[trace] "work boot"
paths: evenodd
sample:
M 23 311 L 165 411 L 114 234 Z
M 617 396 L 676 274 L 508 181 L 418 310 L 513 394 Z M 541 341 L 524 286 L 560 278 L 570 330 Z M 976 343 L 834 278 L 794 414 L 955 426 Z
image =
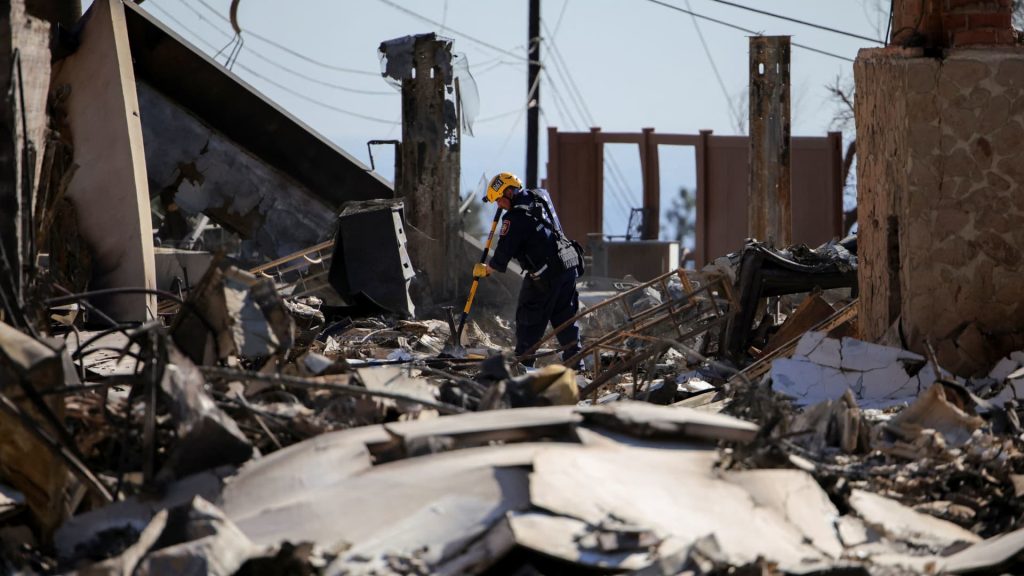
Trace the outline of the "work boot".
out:
M 571 368 L 580 373 L 585 369 L 584 361 L 581 359 L 574 364 L 576 365 L 571 365 L 565 362 L 579 352 L 579 348 L 574 350 L 569 350 L 563 353 L 562 358 L 562 362 L 566 367 Z

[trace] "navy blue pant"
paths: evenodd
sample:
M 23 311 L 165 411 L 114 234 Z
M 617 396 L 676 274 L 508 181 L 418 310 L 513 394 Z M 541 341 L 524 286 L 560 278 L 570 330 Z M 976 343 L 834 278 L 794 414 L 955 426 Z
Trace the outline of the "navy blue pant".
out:
M 525 278 L 520 291 L 516 316 L 516 355 L 521 355 L 539 341 L 543 336 L 549 323 L 553 327 L 557 327 L 577 314 L 579 309 L 579 300 L 576 284 L 576 270 L 568 270 L 552 278 L 543 276 L 539 279 Z M 571 344 L 563 353 L 563 360 L 572 356 L 580 350 L 579 340 L 580 334 L 578 326 L 574 323 L 556 335 L 561 348 Z M 523 361 L 526 366 L 533 366 L 533 359 Z

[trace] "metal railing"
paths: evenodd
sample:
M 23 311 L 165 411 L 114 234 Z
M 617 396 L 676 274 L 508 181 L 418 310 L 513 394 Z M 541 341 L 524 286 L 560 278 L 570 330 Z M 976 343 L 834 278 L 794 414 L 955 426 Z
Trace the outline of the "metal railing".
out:
M 657 356 L 667 349 L 658 339 L 672 333 L 677 341 L 686 342 L 725 324 L 735 312 L 735 300 L 730 283 L 724 275 L 706 275 L 690 272 L 701 279 L 694 283 L 685 269 L 679 268 L 634 287 L 587 309 L 552 330 L 521 357 L 538 356 L 537 351 L 555 338 L 560 331 L 611 307 L 620 305 L 624 318 L 614 330 L 590 340 L 583 340 L 581 350 L 563 362 L 572 367 L 590 355 L 593 359 L 595 378 L 581 391 L 581 395 L 588 395 L 624 371 L 635 369 L 645 361 Z M 638 308 L 634 301 L 652 288 L 658 289 L 660 302 L 652 306 Z M 675 286 L 670 285 L 676 278 L 679 283 Z M 576 343 L 572 343 L 559 349 L 566 349 Z

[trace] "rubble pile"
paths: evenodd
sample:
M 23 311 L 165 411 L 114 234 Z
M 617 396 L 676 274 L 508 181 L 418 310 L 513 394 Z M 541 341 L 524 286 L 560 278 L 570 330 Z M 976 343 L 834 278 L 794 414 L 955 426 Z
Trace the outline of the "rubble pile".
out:
M 984 48 L 981 36 L 1011 44 L 1010 3 L 950 2 L 923 22 L 978 24 L 938 42 L 896 42 L 857 57 L 859 159 L 861 254 L 856 235 L 818 245 L 775 246 L 773 239 L 823 237 L 841 231 L 842 188 L 856 147 L 840 162 L 838 133 L 805 172 L 810 147 L 789 137 L 789 113 L 751 115 L 752 139 L 694 135 L 701 176 L 695 253 L 701 269 L 678 268 L 677 243 L 657 241 L 658 144 L 683 141 L 645 128 L 640 144 L 645 174 L 642 241 L 614 242 L 600 230 L 601 210 L 572 213 L 601 193 L 601 146 L 632 135 L 566 134 L 548 162 L 553 201 L 571 231 L 590 235 L 588 251 L 523 269 L 510 262 L 504 274 L 483 274 L 503 209 L 496 209 L 488 239 L 474 229 L 477 193 L 458 199 L 462 132 L 471 136 L 477 89 L 452 40 L 432 33 L 386 40 L 377 48 L 385 78 L 402 92 L 402 140 L 369 140 L 369 168 L 173 32 L 140 1 L 94 0 L 83 17 L 73 3 L 13 1 L 2 12 L 6 138 L 0 138 L 0 567 L 0 574 L 428 575 L 497 574 L 777 575 L 1024 574 L 1024 339 L 1020 335 L 1019 247 L 1012 216 L 1019 106 L 1006 104 L 1022 73 L 1012 50 Z M 578 271 L 579 313 L 519 355 L 514 314 L 521 273 L 543 282 L 551 264 Z M 923 13 L 908 2 L 892 7 L 894 37 L 920 26 Z M 375 171 L 372 147 L 394 145 L 394 183 Z M 751 74 L 752 93 L 788 97 L 788 74 L 773 90 L 754 90 L 775 75 Z M 235 1 L 231 8 L 232 63 L 243 46 Z M 580 341 L 559 344 L 557 334 L 576 323 Z M 599 177 L 572 185 L 596 161 Z M 747 168 L 750 179 L 714 176 Z M 708 150 L 735 150 L 712 162 Z M 560 243 L 562 224 L 548 207 Z
M 0 323 L 0 519 L 5 570 L 94 574 L 165 573 L 483 574 L 488 573 L 788 574 L 927 573 L 1015 570 L 1023 537 L 1024 452 L 1017 395 L 1024 392 L 1024 352 L 1005 357 L 986 377 L 963 378 L 944 370 L 931 357 L 856 339 L 856 293 L 834 285 L 824 293 L 813 278 L 829 266 L 781 272 L 788 288 L 754 298 L 759 310 L 750 326 L 737 321 L 750 266 L 781 266 L 789 257 L 856 260 L 833 245 L 819 253 L 751 245 L 699 272 L 678 270 L 646 284 L 628 280 L 583 309 L 580 323 L 605 327 L 585 334 L 583 373 L 563 367 L 548 337 L 530 355 L 540 367 L 528 369 L 509 353 L 512 325 L 498 315 L 482 314 L 467 325 L 463 358 L 445 355 L 452 327 L 442 319 L 408 319 L 395 314 L 339 315 L 314 295 L 289 292 L 282 282 L 217 261 L 162 320 L 97 328 L 88 293 L 55 300 L 47 337 Z

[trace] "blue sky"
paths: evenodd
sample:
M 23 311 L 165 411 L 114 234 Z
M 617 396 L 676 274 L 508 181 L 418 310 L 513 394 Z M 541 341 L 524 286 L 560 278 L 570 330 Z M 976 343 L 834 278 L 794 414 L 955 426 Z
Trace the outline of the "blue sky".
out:
M 232 71 L 368 166 L 367 140 L 400 138 L 400 95 L 380 77 L 377 48 L 381 41 L 411 34 L 434 32 L 454 39 L 454 50 L 466 56 L 479 90 L 479 114 L 474 137 L 463 137 L 462 192 L 478 187 L 480 179 L 500 171 L 525 172 L 528 0 L 241 0 L 239 18 L 245 40 Z M 694 133 L 707 128 L 719 134 L 742 134 L 736 118 L 745 123 L 748 46 L 747 33 L 677 11 L 650 0 L 541 0 L 542 26 L 541 133 L 540 176 L 545 176 L 547 126 L 573 132 L 599 125 L 604 131 L 637 132 L 647 126 L 666 133 Z M 825 135 L 837 110 L 825 86 L 839 78 L 852 79 L 852 62 L 794 47 L 792 54 L 792 131 L 794 135 Z M 888 2 L 877 0 L 731 0 L 736 3 L 873 38 L 884 36 Z M 741 10 L 712 0 L 660 0 L 665 3 L 766 35 L 793 35 L 793 41 L 853 60 L 859 49 L 877 44 Z M 231 0 L 147 0 L 140 5 L 201 50 L 225 62 L 233 35 L 225 19 Z M 605 233 L 624 234 L 629 208 L 640 204 L 639 152 L 633 147 L 617 146 L 608 150 Z M 681 186 L 694 186 L 693 151 L 661 148 L 663 207 Z M 391 180 L 393 158 L 387 146 L 373 151 L 378 172 Z

